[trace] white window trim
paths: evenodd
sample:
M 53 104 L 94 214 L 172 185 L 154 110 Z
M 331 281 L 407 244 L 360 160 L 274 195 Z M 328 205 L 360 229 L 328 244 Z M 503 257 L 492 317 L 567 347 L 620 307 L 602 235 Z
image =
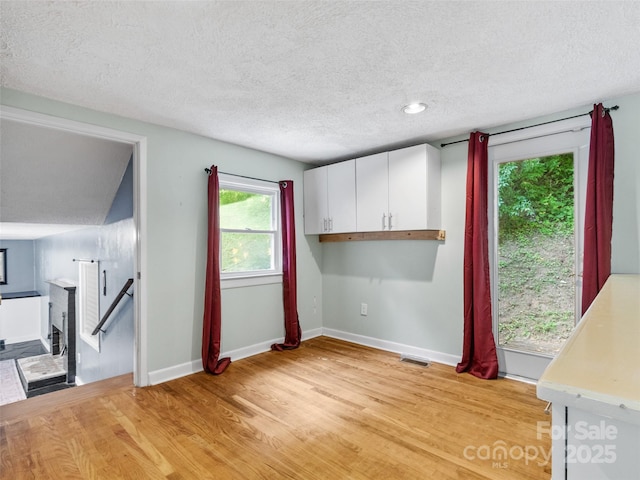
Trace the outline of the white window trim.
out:
M 221 289 L 228 289 L 273 284 L 282 283 L 282 239 L 280 213 L 280 191 L 277 183 L 227 174 L 219 174 L 219 186 L 220 190 L 226 189 L 246 191 L 261 194 L 273 195 L 275 202 L 275 208 L 273 214 L 276 228 L 274 238 L 274 250 L 273 254 L 274 266 L 274 270 L 255 272 L 233 272 L 225 273 L 221 272 L 220 276 L 221 284 Z
M 278 274 L 258 275 L 221 279 L 221 289 L 227 289 L 247 287 L 282 283 L 282 273 Z

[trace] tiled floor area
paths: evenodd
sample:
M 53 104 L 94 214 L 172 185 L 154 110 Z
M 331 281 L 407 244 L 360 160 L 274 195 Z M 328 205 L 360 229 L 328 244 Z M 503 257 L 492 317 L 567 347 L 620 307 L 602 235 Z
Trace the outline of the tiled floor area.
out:
M 0 350 L 0 405 L 15 402 L 20 400 L 27 399 L 19 377 L 16 364 L 16 359 L 31 357 L 47 353 L 45 348 L 39 340 L 5 345 L 4 349 Z
M 11 359 L 17 359 L 39 355 L 47 353 L 47 352 L 40 340 L 32 340 L 34 341 L 23 342 L 5 345 L 4 349 L 0 350 L 0 361 Z

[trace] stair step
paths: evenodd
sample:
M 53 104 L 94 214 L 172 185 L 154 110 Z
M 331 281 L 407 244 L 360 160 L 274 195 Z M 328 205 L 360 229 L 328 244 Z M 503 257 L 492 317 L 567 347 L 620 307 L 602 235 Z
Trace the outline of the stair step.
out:
M 16 360 L 19 375 L 25 391 L 28 398 L 34 396 L 39 393 L 45 393 L 45 391 L 52 391 L 58 389 L 53 387 L 62 384 L 67 386 L 66 357 L 58 355 L 46 354 L 23 358 Z M 62 386 L 59 388 L 66 388 Z

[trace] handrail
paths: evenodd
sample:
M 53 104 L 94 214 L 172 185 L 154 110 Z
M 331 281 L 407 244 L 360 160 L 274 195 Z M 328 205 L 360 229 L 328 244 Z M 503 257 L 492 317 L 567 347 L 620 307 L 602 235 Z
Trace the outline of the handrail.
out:
M 92 335 L 96 335 L 100 331 L 110 315 L 116 307 L 125 294 L 129 296 L 133 296 L 126 291 L 130 288 L 134 281 L 133 278 L 129 278 L 119 293 L 116 297 L 107 311 L 92 333 Z

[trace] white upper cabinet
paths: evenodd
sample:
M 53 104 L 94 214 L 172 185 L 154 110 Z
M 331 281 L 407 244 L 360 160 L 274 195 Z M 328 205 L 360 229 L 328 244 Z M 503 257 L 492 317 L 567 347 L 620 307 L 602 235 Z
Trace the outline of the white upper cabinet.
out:
M 328 208 L 329 222 L 328 220 L 329 233 L 336 233 L 353 232 L 356 228 L 356 192 L 355 169 L 355 159 L 334 164 L 329 165 L 327 174 Z
M 305 234 L 342 233 L 355 231 L 356 223 L 355 159 L 305 171 L 304 176 L 304 208 Z
M 389 152 L 388 162 L 389 166 L 389 230 L 400 230 L 441 229 L 440 209 L 440 151 L 429 145 L 424 144 Z
M 387 152 L 304 171 L 304 204 L 305 234 L 311 234 L 388 231 L 393 230 L 440 230 L 440 151 L 429 145 L 425 144 Z
M 357 231 L 409 230 L 440 229 L 440 157 L 437 149 L 429 145 L 419 145 L 356 159 L 357 211 Z
M 388 229 L 388 187 L 388 153 L 384 152 L 360 158 L 355 160 L 356 164 L 357 220 L 357 231 L 361 232 L 368 231 L 379 231 Z
M 327 194 L 328 196 L 327 183 L 327 167 L 321 167 L 304 171 L 303 175 L 304 185 L 304 228 L 305 234 L 317 234 L 324 233 L 327 227 L 328 209 Z

